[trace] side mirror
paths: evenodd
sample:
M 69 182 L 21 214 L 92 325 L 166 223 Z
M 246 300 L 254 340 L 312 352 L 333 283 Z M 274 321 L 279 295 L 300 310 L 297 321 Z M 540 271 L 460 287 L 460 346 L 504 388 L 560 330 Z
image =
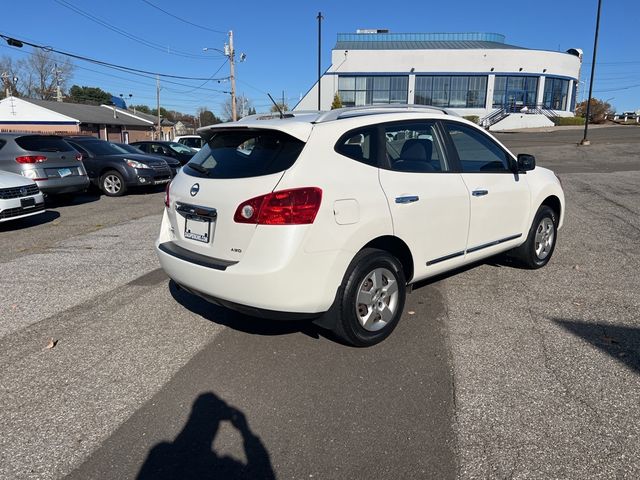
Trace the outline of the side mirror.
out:
M 524 172 L 534 170 L 536 165 L 535 156 L 528 154 L 518 154 L 517 159 L 517 172 Z

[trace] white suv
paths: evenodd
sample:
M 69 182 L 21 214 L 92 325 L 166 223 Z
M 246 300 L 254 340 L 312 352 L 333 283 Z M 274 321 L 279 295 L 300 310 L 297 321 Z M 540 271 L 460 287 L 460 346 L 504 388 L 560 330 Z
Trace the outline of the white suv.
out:
M 564 195 L 558 178 L 549 170 L 535 166 L 535 158 L 524 153 L 515 157 L 498 141 L 476 125 L 434 107 L 390 106 L 288 114 L 283 116 L 249 116 L 237 122 L 210 126 L 198 131 L 208 141 L 168 186 L 162 226 L 156 245 L 162 267 L 179 286 L 214 303 L 253 315 L 269 318 L 311 318 L 352 345 L 367 346 L 379 342 L 390 334 L 401 317 L 408 285 L 424 279 L 509 250 L 526 268 L 542 268 L 550 259 L 564 215 Z

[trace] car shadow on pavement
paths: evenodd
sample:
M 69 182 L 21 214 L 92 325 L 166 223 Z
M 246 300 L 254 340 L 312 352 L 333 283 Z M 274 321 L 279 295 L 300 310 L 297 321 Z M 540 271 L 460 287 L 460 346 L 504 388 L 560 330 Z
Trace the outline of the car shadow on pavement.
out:
M 602 323 L 595 323 L 572 320 L 568 319 L 554 318 L 550 319 L 556 324 L 564 328 L 573 334 L 585 340 L 623 364 L 640 374 L 640 328 L 621 326 Z
M 172 442 L 162 442 L 155 445 L 150 451 L 137 476 L 137 480 L 164 480 L 175 479 L 194 480 L 223 479 L 227 480 L 244 479 L 275 479 L 269 454 L 259 437 L 251 431 L 246 418 L 243 412 L 228 404 L 211 392 L 201 394 L 194 402 L 189 419 L 181 431 Z M 241 434 L 246 464 L 230 456 L 217 454 L 213 447 L 216 436 L 223 422 L 228 422 Z
M 211 303 L 178 287 L 174 281 L 169 282 L 169 291 L 175 300 L 190 311 L 210 321 L 245 333 L 266 336 L 286 335 L 296 333 L 302 333 L 317 340 L 321 336 L 329 337 L 324 330 L 316 326 L 309 320 L 274 320 L 252 317 Z
M 51 222 L 60 217 L 60 213 L 48 210 L 43 213 L 19 219 L 0 223 L 0 232 L 13 231 L 25 229 Z
M 45 199 L 47 208 L 57 208 L 77 205 L 81 205 L 94 202 L 100 199 L 100 194 L 91 190 L 86 192 L 74 194 L 48 195 Z

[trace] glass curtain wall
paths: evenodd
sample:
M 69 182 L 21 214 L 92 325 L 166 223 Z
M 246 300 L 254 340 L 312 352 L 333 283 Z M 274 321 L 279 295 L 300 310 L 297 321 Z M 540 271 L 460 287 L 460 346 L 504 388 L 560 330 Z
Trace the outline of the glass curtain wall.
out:
M 416 76 L 414 104 L 430 105 L 442 107 L 461 108 L 485 108 L 487 81 L 487 76 Z
M 384 103 L 407 103 L 408 95 L 408 76 L 339 76 L 338 81 L 338 93 L 342 102 L 343 106 L 359 106 Z
M 546 108 L 554 110 L 566 110 L 567 104 L 569 84 L 569 80 L 557 78 L 547 77 L 545 80 L 543 103 Z
M 493 103 L 493 108 L 505 108 L 518 109 L 527 106 L 536 106 L 538 83 L 538 77 L 518 76 L 496 76 L 494 84 Z

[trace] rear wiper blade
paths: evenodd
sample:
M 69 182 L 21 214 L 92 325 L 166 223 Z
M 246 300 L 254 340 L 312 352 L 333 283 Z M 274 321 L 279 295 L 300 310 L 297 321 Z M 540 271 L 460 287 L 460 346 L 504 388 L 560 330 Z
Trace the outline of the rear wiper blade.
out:
M 207 175 L 208 177 L 210 173 L 208 169 L 199 164 L 195 164 L 187 163 L 187 166 L 192 169 L 198 172 Z

